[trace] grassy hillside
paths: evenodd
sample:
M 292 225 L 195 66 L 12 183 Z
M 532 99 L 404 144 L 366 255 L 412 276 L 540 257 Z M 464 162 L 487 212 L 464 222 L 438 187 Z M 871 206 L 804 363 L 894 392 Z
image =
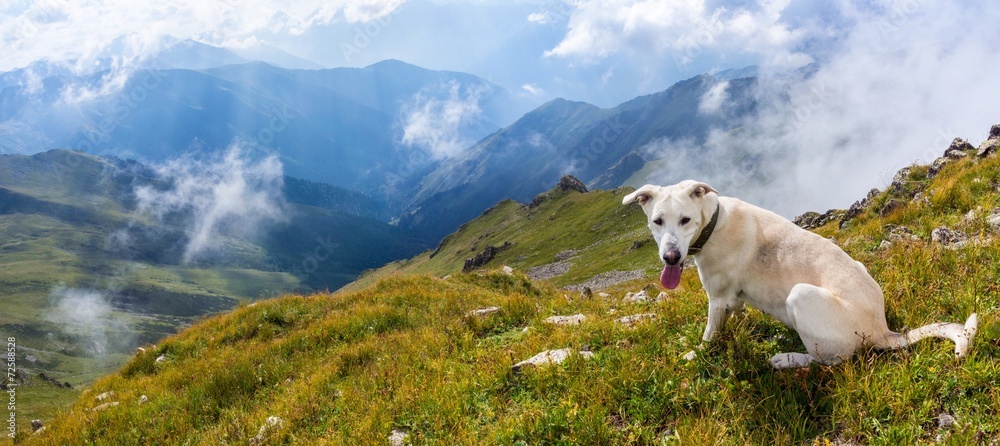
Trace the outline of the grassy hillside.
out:
M 955 360 L 950 343 L 930 339 L 903 351 L 862 353 L 840 365 L 774 372 L 766 361 L 776 352 L 804 350 L 794 332 L 754 309 L 733 321 L 698 359 L 686 361 L 681 357 L 698 343 L 705 323 L 705 296 L 694 270 L 685 271 L 680 286 L 659 302 L 629 303 L 620 299 L 625 292 L 656 285 L 657 260 L 639 209 L 619 206 L 623 191 L 553 192 L 536 207 L 504 202 L 446 239 L 434 257 L 428 253 L 371 273 L 360 283 L 338 293 L 288 297 L 241 306 L 236 312 L 207 320 L 140 353 L 118 372 L 97 382 L 34 437 L 21 419 L 21 441 L 34 444 L 388 444 L 394 431 L 413 444 L 954 444 L 990 444 L 1000 439 L 1000 308 L 1000 231 L 990 223 L 992 209 L 1000 208 L 1000 156 L 979 160 L 968 157 L 948 163 L 931 179 L 927 166 L 913 166 L 895 186 L 874 196 L 842 225 L 835 218 L 815 230 L 834 239 L 865 265 L 885 290 L 889 326 L 900 329 L 938 321 L 963 321 L 973 311 L 980 315 L 980 330 L 967 359 Z M 643 278 L 604 288 L 610 296 L 586 298 L 557 288 L 609 270 L 646 271 Z M 578 249 L 567 272 L 549 281 L 531 281 L 520 272 L 506 274 L 497 270 L 503 263 L 522 270 L 556 261 L 555 255 Z M 512 371 L 512 365 L 544 350 L 566 348 L 593 353 L 593 358 L 575 353 L 563 364 Z M 480 272 L 460 273 L 465 259 L 504 242 L 512 243 Z M 970 241 L 946 246 L 930 239 L 940 225 L 966 233 Z M 584 314 L 581 325 L 557 326 L 544 322 L 548 316 Z M 651 313 L 656 317 L 632 328 L 615 321 L 624 316 Z M 500 311 L 486 317 L 469 316 L 470 309 L 497 306 Z
M 75 387 L 84 386 L 122 366 L 138 347 L 175 333 L 207 315 L 230 310 L 243 302 L 279 296 L 286 293 L 336 288 L 354 279 L 361 271 L 419 251 L 425 244 L 402 235 L 389 225 L 337 211 L 364 211 L 371 202 L 328 186 L 292 180 L 286 221 L 260 237 L 217 235 L 222 249 L 194 264 L 181 260 L 188 236 L 183 218 L 158 220 L 135 212 L 134 187 L 162 182 L 152 170 L 131 162 L 103 158 L 66 150 L 55 150 L 31 156 L 0 156 L 0 311 L 0 336 L 16 338 L 22 360 L 18 363 L 29 383 L 22 388 L 20 408 L 26 416 L 46 418 L 77 396 L 76 390 L 46 386 L 39 373 Z

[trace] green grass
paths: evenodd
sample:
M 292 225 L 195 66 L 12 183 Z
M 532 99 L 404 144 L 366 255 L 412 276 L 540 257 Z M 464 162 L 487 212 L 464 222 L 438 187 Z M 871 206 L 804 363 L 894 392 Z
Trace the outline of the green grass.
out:
M 622 191 L 558 194 L 533 210 L 507 201 L 450 236 L 433 259 L 427 254 L 368 273 L 362 283 L 337 293 L 287 297 L 261 302 L 204 321 L 137 356 L 116 373 L 98 381 L 52 421 L 45 433 L 31 438 L 29 444 L 247 444 L 271 415 L 281 417 L 283 425 L 267 437 L 266 444 L 384 444 L 393 429 L 408 431 L 412 444 L 930 444 L 988 444 L 1000 437 L 1000 307 L 1000 243 L 981 218 L 1000 203 L 995 187 L 1000 156 L 981 161 L 965 160 L 951 164 L 930 181 L 918 168 L 906 193 L 919 190 L 930 202 L 909 200 L 890 216 L 879 216 L 881 204 L 898 197 L 884 191 L 871 208 L 840 230 L 835 222 L 816 231 L 836 238 L 848 253 L 865 264 L 885 291 L 887 317 L 892 328 L 914 327 L 937 321 L 963 321 L 973 311 L 980 315 L 980 329 L 967 359 L 955 360 L 950 342 L 929 339 L 902 351 L 864 352 L 837 366 L 773 371 L 766 360 L 776 353 L 804 350 L 794 331 L 754 309 L 733 320 L 693 362 L 681 358 L 698 343 L 705 323 L 705 295 L 695 272 L 688 271 L 666 301 L 633 305 L 620 301 L 625 292 L 656 285 L 656 264 L 650 243 L 631 251 L 632 243 L 647 238 L 640 210 L 619 205 Z M 612 297 L 586 300 L 556 288 L 611 269 L 645 269 L 649 277 L 607 289 Z M 581 251 L 569 273 L 550 282 L 533 282 L 519 273 L 507 276 L 496 269 L 505 264 L 521 269 L 554 261 L 555 254 L 568 248 Z M 514 373 L 510 366 L 543 350 L 565 347 L 594 352 L 592 360 L 574 356 L 561 364 Z M 930 231 L 943 224 L 982 238 L 956 250 L 929 243 Z M 515 244 L 481 272 L 459 274 L 465 258 L 506 240 Z M 885 224 L 905 225 L 922 239 L 879 246 L 888 236 Z M 614 322 L 616 317 L 653 311 L 658 317 L 631 330 Z M 556 327 L 542 322 L 547 316 L 586 314 L 580 326 Z M 120 406 L 94 413 L 95 395 L 114 390 Z M 502 311 L 486 318 L 468 317 L 467 311 L 495 304 Z M 941 413 L 956 417 L 952 428 L 938 428 Z M 966 212 L 981 207 L 978 218 L 963 219 Z M 143 394 L 150 403 L 137 404 Z

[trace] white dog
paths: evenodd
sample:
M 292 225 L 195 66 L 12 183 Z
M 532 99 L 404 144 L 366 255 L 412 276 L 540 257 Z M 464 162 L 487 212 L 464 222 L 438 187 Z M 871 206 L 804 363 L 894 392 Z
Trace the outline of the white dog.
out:
M 901 348 L 926 337 L 948 338 L 955 342 L 955 356 L 965 356 L 977 327 L 977 316 L 973 313 L 963 325 L 952 323 L 934 323 L 900 334 L 888 329 L 884 311 L 884 297 L 879 286 L 861 263 L 855 261 L 836 245 L 818 235 L 800 228 L 781 216 L 731 197 L 721 197 L 710 185 L 689 180 L 667 187 L 646 185 L 623 198 L 623 205 L 638 201 L 648 218 L 648 225 L 659 247 L 659 255 L 665 265 L 659 279 L 663 286 L 671 290 L 679 284 L 684 258 L 693 254 L 702 284 L 709 297 L 708 318 L 702 341 L 709 342 L 730 316 L 748 303 L 797 331 L 809 354 L 781 352 L 769 360 L 774 368 L 804 367 L 814 360 L 826 364 L 836 364 L 864 348 L 892 349 Z

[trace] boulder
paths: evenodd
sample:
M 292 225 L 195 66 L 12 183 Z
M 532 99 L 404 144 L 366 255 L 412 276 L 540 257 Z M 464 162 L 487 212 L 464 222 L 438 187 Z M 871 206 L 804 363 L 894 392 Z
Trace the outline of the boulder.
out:
M 529 359 L 519 362 L 511 367 L 515 372 L 523 370 L 525 368 L 535 367 L 552 364 L 559 364 L 563 362 L 572 355 L 573 349 L 569 348 L 562 348 L 564 349 L 550 350 L 539 353 Z M 580 358 L 588 359 L 593 357 L 593 353 L 588 351 L 579 351 Z
M 585 286 L 581 292 L 580 298 L 583 299 L 589 300 L 593 299 L 593 292 L 590 287 Z
M 968 142 L 969 141 L 959 138 L 955 138 L 950 145 L 944 152 L 944 157 L 954 160 L 969 156 L 967 152 L 977 149 Z
M 546 318 L 543 322 L 547 323 L 561 326 L 574 325 L 579 325 L 586 319 L 585 315 L 581 314 L 576 314 L 569 316 L 553 316 Z
M 487 246 L 484 250 L 473 257 L 465 260 L 462 272 L 467 273 L 486 265 L 497 255 L 503 251 L 513 246 L 511 242 L 506 242 L 502 245 L 498 246 Z
M 624 302 L 635 303 L 642 303 L 649 302 L 650 298 L 645 290 L 641 290 L 634 293 L 630 292 L 626 294 L 626 295 L 623 299 Z
M 980 158 L 984 158 L 989 156 L 997 152 L 1000 147 L 1000 137 L 993 137 L 982 142 L 979 147 L 976 154 Z
M 904 203 L 897 199 L 890 199 L 883 207 L 879 212 L 881 217 L 885 217 L 891 214 L 895 211 L 904 207 Z
M 952 230 L 943 226 L 933 230 L 931 234 L 931 239 L 933 242 L 941 244 L 945 246 L 959 247 L 965 244 L 968 240 L 968 236 L 963 232 L 956 230 Z

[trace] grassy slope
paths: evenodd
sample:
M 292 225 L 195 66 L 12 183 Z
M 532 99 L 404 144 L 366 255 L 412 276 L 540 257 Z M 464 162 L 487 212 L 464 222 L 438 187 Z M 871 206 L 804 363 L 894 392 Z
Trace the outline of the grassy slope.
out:
M 440 277 L 462 271 L 465 260 L 474 256 L 489 246 L 499 246 L 509 241 L 513 246 L 499 254 L 489 265 L 506 265 L 522 270 L 556 261 L 556 254 L 569 249 L 580 250 L 579 254 L 566 274 L 552 279 L 552 283 L 559 286 L 581 283 L 599 273 L 608 271 L 644 269 L 652 274 L 662 266 L 656 261 L 655 244 L 647 243 L 632 251 L 633 242 L 651 242 L 641 209 L 635 206 L 625 207 L 620 205 L 625 189 L 609 191 L 594 191 L 584 194 L 573 191 L 551 191 L 540 206 L 533 208 L 509 200 L 503 201 L 443 240 L 436 255 L 429 251 L 411 259 L 394 262 L 380 269 L 368 272 L 344 290 L 361 289 L 389 275 L 426 274 Z
M 533 215 L 514 204 L 505 203 L 449 240 L 462 249 L 391 266 L 371 287 L 329 295 L 284 298 L 259 303 L 201 323 L 136 357 L 119 372 L 100 381 L 31 443 L 47 444 L 246 444 L 270 415 L 283 418 L 282 427 L 267 438 L 270 444 L 385 444 L 392 429 L 407 430 L 414 444 L 645 444 L 675 441 L 684 444 L 795 444 L 834 441 L 880 444 L 932 443 L 975 444 L 1000 437 L 1000 326 L 997 322 L 1000 245 L 994 233 L 989 241 L 949 250 L 926 241 L 932 228 L 944 224 L 982 236 L 989 234 L 981 211 L 970 221 L 962 221 L 967 210 L 1000 206 L 1000 156 L 983 161 L 965 160 L 950 164 L 931 182 L 922 178 L 927 169 L 915 169 L 906 187 L 922 187 L 930 203 L 907 200 L 902 208 L 884 218 L 876 215 L 888 192 L 875 199 L 876 205 L 841 231 L 832 223 L 817 232 L 837 238 L 851 255 L 865 263 L 886 292 L 887 312 L 891 327 L 916 326 L 938 320 L 963 321 L 973 310 L 980 314 L 980 332 L 967 359 L 955 361 L 950 343 L 931 339 L 903 351 L 861 354 L 838 366 L 775 372 L 765 362 L 774 352 L 803 350 L 794 332 L 755 310 L 733 321 L 699 358 L 688 363 L 680 357 L 698 342 L 705 321 L 704 294 L 695 274 L 687 271 L 669 300 L 651 304 L 625 304 L 617 297 L 627 290 L 655 283 L 655 277 L 611 289 L 611 299 L 571 300 L 547 283 L 532 283 L 519 274 L 453 274 L 450 279 L 404 274 L 413 271 L 435 275 L 452 274 L 484 228 L 496 232 L 477 243 L 477 250 L 518 233 L 524 238 L 494 262 L 522 268 L 552 261 L 553 254 L 564 249 L 589 247 L 600 237 L 619 238 L 607 246 L 597 244 L 582 253 L 575 268 L 655 269 L 655 262 L 633 260 L 628 250 L 643 224 L 637 210 L 618 207 L 620 193 L 570 194 L 541 205 Z M 509 366 L 542 350 L 569 346 L 594 351 L 594 359 L 572 358 L 563 365 L 512 374 Z M 879 248 L 887 223 L 908 225 L 921 239 Z M 643 312 L 657 312 L 658 319 L 633 330 L 614 324 L 613 318 Z M 547 315 L 579 313 L 589 317 L 581 326 L 555 327 L 541 322 Z M 91 413 L 97 394 L 113 389 L 121 406 Z M 468 310 L 488 305 L 501 306 L 500 313 L 481 320 L 464 316 Z M 935 418 L 942 413 L 954 415 L 958 422 L 950 429 L 940 429 Z M 555 233 L 574 233 L 561 241 Z M 139 406 L 140 394 L 151 400 Z

